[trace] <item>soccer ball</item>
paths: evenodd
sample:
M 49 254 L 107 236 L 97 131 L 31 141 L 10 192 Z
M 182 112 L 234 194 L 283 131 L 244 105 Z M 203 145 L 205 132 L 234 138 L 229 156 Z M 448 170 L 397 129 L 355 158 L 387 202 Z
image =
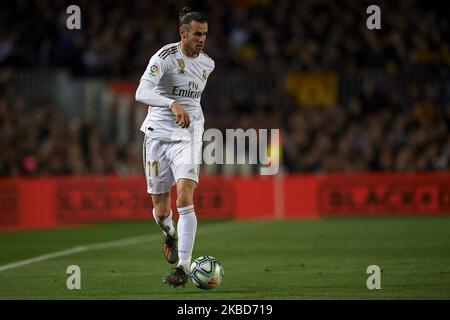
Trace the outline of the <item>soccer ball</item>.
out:
M 211 256 L 201 256 L 192 262 L 190 269 L 190 277 L 194 285 L 199 288 L 209 290 L 218 287 L 222 282 L 224 274 L 224 270 L 221 264 L 218 260 Z

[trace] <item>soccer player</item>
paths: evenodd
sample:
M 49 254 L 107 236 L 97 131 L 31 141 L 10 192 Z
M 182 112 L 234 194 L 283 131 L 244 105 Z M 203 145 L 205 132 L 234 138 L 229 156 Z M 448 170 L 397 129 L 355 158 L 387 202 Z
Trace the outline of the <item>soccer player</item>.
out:
M 206 18 L 202 13 L 193 11 L 185 6 L 179 16 L 179 28 L 180 42 L 166 45 L 152 56 L 147 68 L 141 78 L 136 94 L 136 100 L 149 105 L 148 113 L 140 129 L 145 133 L 143 154 L 148 194 L 150 192 L 154 208 L 153 213 L 154 219 L 163 232 L 163 252 L 167 261 L 172 264 L 178 263 L 169 275 L 164 278 L 163 282 L 175 287 L 186 284 L 189 272 L 197 226 L 197 220 L 193 203 L 194 191 L 199 181 L 199 167 L 204 126 L 204 118 L 200 102 L 209 74 L 214 70 L 215 62 L 202 51 L 207 37 L 208 27 Z M 170 206 L 170 189 L 175 183 L 177 193 L 176 204 L 179 215 L 178 225 L 175 227 Z

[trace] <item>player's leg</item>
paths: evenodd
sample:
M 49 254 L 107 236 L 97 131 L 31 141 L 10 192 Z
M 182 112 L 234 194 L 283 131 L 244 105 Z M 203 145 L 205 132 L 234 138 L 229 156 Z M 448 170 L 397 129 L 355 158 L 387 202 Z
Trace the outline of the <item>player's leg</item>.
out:
M 177 191 L 177 198 L 176 202 L 179 218 L 177 225 L 178 239 L 178 251 L 179 261 L 177 266 L 170 275 L 165 278 L 164 281 L 174 286 L 184 285 L 187 281 L 187 276 L 190 271 L 190 266 L 197 228 L 197 220 L 195 212 L 193 199 L 195 189 L 199 180 L 199 159 L 201 151 L 201 143 L 195 145 L 189 142 L 180 142 L 175 144 L 169 149 L 167 154 L 172 160 L 171 166 L 176 181 Z M 197 159 L 193 162 L 191 159 Z
M 153 206 L 153 216 L 156 223 L 160 227 L 164 234 L 167 234 L 174 237 L 176 231 L 174 225 L 172 218 L 172 212 L 170 208 L 170 194 L 168 191 L 167 193 L 157 194 L 153 194 L 151 195 Z
M 178 253 L 179 259 L 178 266 L 183 268 L 188 274 L 189 272 L 197 227 L 197 219 L 194 207 L 194 192 L 197 186 L 199 179 L 199 171 L 201 151 L 201 142 L 190 142 L 179 142 L 176 147 L 171 150 L 176 152 L 176 156 L 172 163 L 172 171 L 176 180 L 177 194 L 176 206 L 179 214 L 179 218 L 177 228 L 179 239 Z
M 169 162 L 165 155 L 167 146 L 163 142 L 148 139 L 144 143 L 144 156 L 145 170 L 147 185 L 147 192 L 151 194 L 153 205 L 153 216 L 156 223 L 161 229 L 163 233 L 163 249 L 164 255 L 167 261 L 172 264 L 177 262 L 178 258 L 177 238 L 175 225 L 172 218 L 172 212 L 170 208 L 170 189 L 174 183 L 174 178 L 170 168 Z
M 178 237 L 178 255 L 179 259 L 177 267 L 166 277 L 162 281 L 175 287 L 179 286 L 183 286 L 187 283 L 190 266 L 197 227 L 197 220 L 194 209 L 193 202 L 193 195 L 197 182 L 188 179 L 180 178 L 177 182 L 177 208 L 179 215 L 177 227 Z
M 197 218 L 195 213 L 193 201 L 194 191 L 197 185 L 197 182 L 186 178 L 180 178 L 177 182 L 177 198 L 176 203 L 179 216 L 177 228 L 179 237 L 178 250 L 179 261 L 178 266 L 183 268 L 186 273 L 189 273 L 190 266 L 197 228 Z
M 173 264 L 178 261 L 178 256 L 177 237 L 175 224 L 172 218 L 172 212 L 170 208 L 170 192 L 160 194 L 153 194 L 152 197 L 153 206 L 154 206 L 153 212 L 153 216 L 157 224 L 163 232 L 163 252 L 166 259 L 169 263 Z

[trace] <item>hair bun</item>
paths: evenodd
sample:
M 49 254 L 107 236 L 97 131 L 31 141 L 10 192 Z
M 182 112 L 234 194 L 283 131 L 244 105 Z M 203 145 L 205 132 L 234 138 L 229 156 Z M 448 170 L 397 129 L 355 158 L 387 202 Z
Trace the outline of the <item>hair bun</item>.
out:
M 207 21 L 206 17 L 201 13 L 196 11 L 194 11 L 189 7 L 183 7 L 182 11 L 179 14 L 179 21 L 180 27 L 184 25 L 188 25 L 192 21 L 197 21 L 201 23 L 206 23 Z
M 184 7 L 182 10 L 182 11 L 184 14 L 188 14 L 188 13 L 192 12 L 192 9 L 189 7 Z

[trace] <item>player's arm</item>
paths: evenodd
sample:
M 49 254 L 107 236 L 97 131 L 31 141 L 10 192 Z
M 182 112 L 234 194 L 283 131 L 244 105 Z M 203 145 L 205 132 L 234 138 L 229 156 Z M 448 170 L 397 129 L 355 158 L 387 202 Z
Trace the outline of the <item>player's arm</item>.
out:
M 156 54 L 151 59 L 147 68 L 142 77 L 139 85 L 136 91 L 135 99 L 153 107 L 162 107 L 169 108 L 176 117 L 176 123 L 180 125 L 183 129 L 189 127 L 190 121 L 188 114 L 178 101 L 165 97 L 155 92 L 154 89 L 161 79 L 167 66 L 165 61 L 160 59 Z
M 154 89 L 158 84 L 166 71 L 167 67 L 167 62 L 163 60 L 157 55 L 155 54 L 150 60 L 148 65 L 144 73 L 141 78 L 139 86 L 137 89 L 135 97 L 137 101 L 144 103 L 153 107 L 163 107 L 170 108 L 170 107 L 174 100 L 163 96 L 155 92 Z
M 154 91 L 155 85 L 147 80 L 141 79 L 140 83 L 136 91 L 135 97 L 137 101 L 144 103 L 153 107 L 163 107 L 170 108 L 171 105 L 175 100 L 165 97 L 159 94 Z

